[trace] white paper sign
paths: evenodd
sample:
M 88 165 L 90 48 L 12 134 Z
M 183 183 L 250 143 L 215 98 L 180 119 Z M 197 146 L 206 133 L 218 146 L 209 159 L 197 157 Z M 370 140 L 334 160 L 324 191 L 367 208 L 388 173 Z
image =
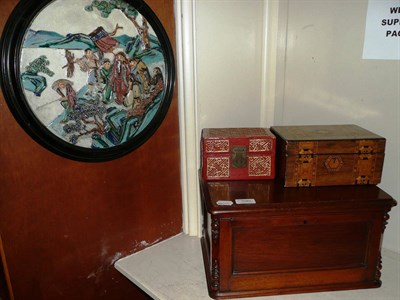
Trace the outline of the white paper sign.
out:
M 400 60 L 400 0 L 369 0 L 366 22 L 365 36 L 364 40 L 363 59 L 375 59 Z

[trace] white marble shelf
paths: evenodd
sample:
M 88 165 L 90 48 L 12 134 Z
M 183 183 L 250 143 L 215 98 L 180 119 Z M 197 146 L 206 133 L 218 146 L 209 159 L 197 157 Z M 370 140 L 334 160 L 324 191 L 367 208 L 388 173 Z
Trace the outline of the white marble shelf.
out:
M 139 252 L 121 259 L 115 263 L 115 268 L 155 300 L 198 300 L 211 299 L 208 295 L 200 242 L 200 238 L 180 234 Z M 394 251 L 383 250 L 382 288 L 372 289 L 300 294 L 248 298 L 240 298 L 244 300 L 350 300 L 400 300 L 400 255 Z

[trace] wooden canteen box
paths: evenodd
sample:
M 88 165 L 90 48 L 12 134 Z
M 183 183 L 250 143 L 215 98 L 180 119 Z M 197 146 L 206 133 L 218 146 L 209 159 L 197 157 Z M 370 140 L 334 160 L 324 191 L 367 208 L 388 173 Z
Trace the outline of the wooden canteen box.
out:
M 289 187 L 325 186 L 338 185 L 355 185 L 378 184 L 381 180 L 384 158 L 385 145 L 386 139 L 356 125 L 312 125 L 308 126 L 271 126 L 271 131 L 275 134 L 277 141 L 277 176 L 284 180 L 284 186 Z
M 266 128 L 206 128 L 202 130 L 201 145 L 201 153 L 202 177 L 207 180 L 232 180 L 273 179 L 275 176 L 275 136 Z
M 203 214 L 203 225 L 202 248 L 209 295 L 217 299 L 280 294 L 343 290 L 348 289 L 375 288 L 381 286 L 381 245 L 390 210 L 397 202 L 375 185 L 359 186 L 337 186 L 305 188 L 284 188 L 281 182 L 273 180 L 247 181 L 205 181 L 201 179 L 200 186 Z

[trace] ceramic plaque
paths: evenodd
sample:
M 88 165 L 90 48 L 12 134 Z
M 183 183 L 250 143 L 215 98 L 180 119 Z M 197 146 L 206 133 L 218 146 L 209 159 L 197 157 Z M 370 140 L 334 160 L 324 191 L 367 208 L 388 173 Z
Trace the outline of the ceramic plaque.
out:
M 174 77 L 174 60 L 169 40 L 159 20 L 149 7 L 141 0 L 49 0 L 41 1 L 27 0 L 19 3 L 10 17 L 4 30 L 1 43 L 1 72 L 3 92 L 10 109 L 17 120 L 30 136 L 51 151 L 68 158 L 84 161 L 103 161 L 117 158 L 130 152 L 141 145 L 152 136 L 166 115 L 172 97 Z

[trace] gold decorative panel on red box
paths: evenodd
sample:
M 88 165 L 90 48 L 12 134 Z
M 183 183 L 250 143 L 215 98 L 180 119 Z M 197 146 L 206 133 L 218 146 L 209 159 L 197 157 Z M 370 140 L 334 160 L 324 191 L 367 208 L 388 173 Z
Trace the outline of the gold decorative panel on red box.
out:
M 238 180 L 261 179 L 273 179 L 275 176 L 275 136 L 266 128 L 206 128 L 202 130 L 201 148 L 202 177 L 207 180 Z

